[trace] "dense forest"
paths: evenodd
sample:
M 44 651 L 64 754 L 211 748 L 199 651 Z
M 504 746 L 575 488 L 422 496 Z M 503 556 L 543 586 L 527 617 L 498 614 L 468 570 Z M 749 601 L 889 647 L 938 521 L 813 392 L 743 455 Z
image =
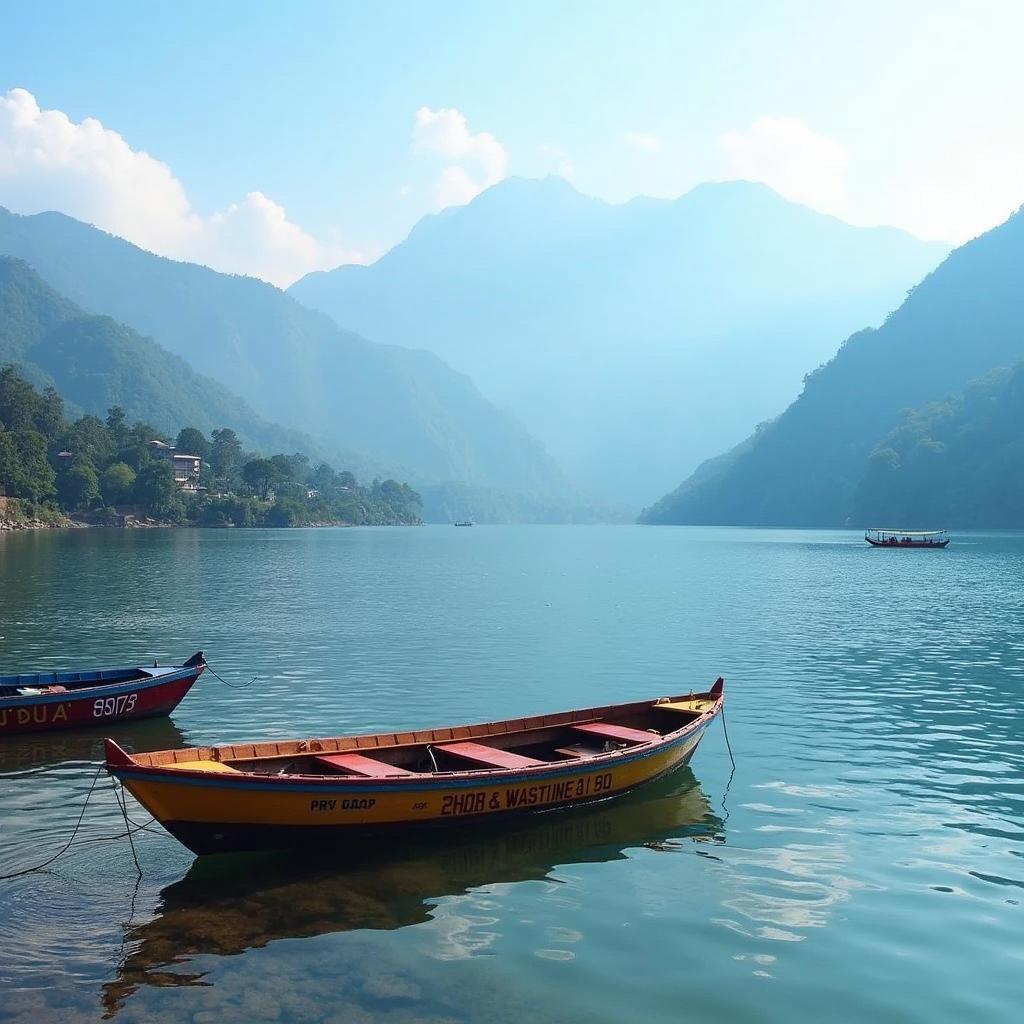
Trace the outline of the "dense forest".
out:
M 906 413 L 902 424 L 876 448 L 855 499 L 854 512 L 857 522 L 908 524 L 912 529 L 917 522 L 952 527 L 978 526 L 1011 528 L 1024 525 L 1024 361 L 1011 368 L 1000 369 L 969 385 L 963 393 Z
M 145 422 L 128 423 L 123 407 L 111 407 L 104 420 L 89 413 L 71 422 L 65 416 L 63 399 L 52 386 L 39 391 L 12 365 L 0 366 L 0 495 L 4 496 L 0 519 L 60 524 L 69 516 L 97 525 L 125 523 L 127 517 L 145 517 L 161 523 L 177 525 L 282 527 L 327 524 L 418 524 L 421 497 L 408 486 L 392 480 L 376 481 L 369 487 L 361 487 L 351 472 L 338 472 L 324 461 L 313 465 L 305 454 L 262 456 L 246 453 L 234 429 L 214 429 L 208 437 L 194 426 L 185 426 L 172 440 Z M 154 440 L 174 445 L 178 452 L 202 459 L 197 492 L 179 490 L 170 461 L 160 456 L 161 447 Z
M 945 403 L 975 380 L 1024 358 L 1024 214 L 1017 213 L 1003 224 L 954 251 L 943 264 L 916 287 L 882 327 L 853 334 L 830 362 L 807 376 L 802 394 L 781 416 L 759 429 L 740 449 L 708 466 L 645 512 L 641 522 L 740 525 L 839 526 L 875 518 L 888 507 L 911 527 L 925 525 L 936 515 L 940 522 L 977 525 L 1011 524 L 1000 508 L 999 480 L 970 476 L 984 490 L 975 500 L 942 493 L 955 485 L 925 467 L 951 466 L 961 448 L 944 434 L 942 459 L 926 457 L 928 443 L 909 445 L 908 438 L 922 430 L 947 430 L 956 419 L 966 431 L 963 452 L 968 452 L 975 429 L 984 435 L 980 406 L 969 396 L 951 399 L 941 415 L 931 403 Z M 1024 439 L 1024 418 L 1009 416 L 999 448 Z M 887 507 L 882 488 L 886 481 L 898 489 Z M 1018 510 L 1012 525 L 1024 525 L 1024 515 Z M 923 410 L 904 421 L 906 409 Z M 962 518 L 972 508 L 981 518 Z

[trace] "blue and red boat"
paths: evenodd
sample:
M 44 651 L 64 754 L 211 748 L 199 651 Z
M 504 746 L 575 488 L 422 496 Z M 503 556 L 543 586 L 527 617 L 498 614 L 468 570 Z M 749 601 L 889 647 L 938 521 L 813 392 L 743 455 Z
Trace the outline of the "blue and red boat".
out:
M 203 652 L 199 651 L 181 666 L 133 666 L 113 668 L 0 675 L 0 737 L 25 733 L 95 726 L 168 714 L 180 703 L 206 667 Z

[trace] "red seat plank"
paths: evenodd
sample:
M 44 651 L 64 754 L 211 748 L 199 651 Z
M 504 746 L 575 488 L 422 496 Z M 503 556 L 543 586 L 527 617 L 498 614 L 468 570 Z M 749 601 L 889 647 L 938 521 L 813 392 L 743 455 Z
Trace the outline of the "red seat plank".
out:
M 467 760 L 495 767 L 508 768 L 524 768 L 544 764 L 544 762 L 509 751 L 494 748 L 472 742 L 467 741 L 435 745 L 437 749 Z
M 574 731 L 618 741 L 636 743 L 646 743 L 658 738 L 657 734 L 601 722 L 596 722 L 571 726 Z
M 390 775 L 409 775 L 416 774 L 407 770 L 357 753 L 347 752 L 348 753 L 318 755 L 313 760 L 327 765 L 344 769 L 358 775 L 370 777 L 378 777 Z

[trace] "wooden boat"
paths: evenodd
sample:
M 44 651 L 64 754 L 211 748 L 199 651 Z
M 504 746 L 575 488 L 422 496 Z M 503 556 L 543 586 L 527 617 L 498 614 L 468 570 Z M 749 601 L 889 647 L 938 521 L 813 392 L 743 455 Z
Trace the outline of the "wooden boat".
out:
M 0 676 L 0 737 L 31 732 L 104 725 L 114 722 L 168 714 L 178 705 L 206 667 L 201 650 L 181 666 L 139 666 L 73 671 L 61 671 Z
M 196 854 L 278 848 L 337 841 L 346 842 L 414 829 L 481 822 L 612 798 L 688 763 L 707 728 L 724 705 L 724 682 L 720 677 L 707 692 L 488 723 L 420 731 L 331 738 L 252 743 L 129 754 L 110 738 L 106 740 L 106 767 L 168 831 Z
M 949 544 L 950 538 L 945 530 L 930 531 L 869 528 L 865 533 L 865 540 L 874 547 L 903 549 L 924 548 L 944 548 Z

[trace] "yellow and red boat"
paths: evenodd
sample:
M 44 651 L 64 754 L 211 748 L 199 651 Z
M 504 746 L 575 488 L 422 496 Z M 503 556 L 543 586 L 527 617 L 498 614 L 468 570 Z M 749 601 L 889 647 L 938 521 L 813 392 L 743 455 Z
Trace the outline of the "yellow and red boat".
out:
M 572 807 L 615 797 L 689 763 L 707 727 L 724 707 L 724 681 L 720 677 L 707 692 L 478 724 L 409 732 L 239 744 L 129 754 L 110 738 L 106 740 L 106 768 L 177 839 L 197 854 L 294 847 L 309 843 L 348 842 L 418 828 L 497 821 L 505 817 Z

